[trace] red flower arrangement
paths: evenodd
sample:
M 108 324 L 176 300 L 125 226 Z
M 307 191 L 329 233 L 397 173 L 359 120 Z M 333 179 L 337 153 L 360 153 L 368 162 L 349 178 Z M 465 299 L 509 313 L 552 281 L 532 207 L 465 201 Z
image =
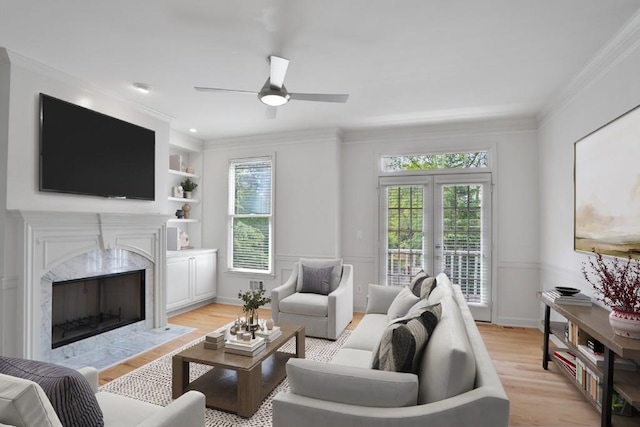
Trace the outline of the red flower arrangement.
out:
M 605 261 L 602 255 L 595 248 L 591 251 L 595 254 L 595 261 L 590 257 L 588 263 L 591 268 L 591 275 L 587 270 L 587 264 L 582 262 L 582 272 L 584 277 L 593 287 L 598 293 L 595 297 L 617 311 L 630 312 L 640 312 L 640 264 L 629 256 L 625 262 L 618 258 Z

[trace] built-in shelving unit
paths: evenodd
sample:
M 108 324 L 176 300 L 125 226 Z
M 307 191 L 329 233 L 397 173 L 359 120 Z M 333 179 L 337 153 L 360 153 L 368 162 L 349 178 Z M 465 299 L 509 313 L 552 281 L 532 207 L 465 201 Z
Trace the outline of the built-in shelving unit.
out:
M 581 306 L 551 303 L 538 292 L 538 298 L 545 304 L 544 331 L 543 368 L 548 370 L 548 361 L 554 362 L 568 379 L 573 382 L 586 398 L 601 414 L 601 427 L 613 427 L 640 426 L 640 372 L 613 368 L 615 357 L 627 359 L 640 359 L 640 341 L 615 335 L 609 323 L 607 310 L 597 305 Z M 554 356 L 555 351 L 566 349 L 578 359 L 580 364 L 588 370 L 601 385 L 602 389 L 598 394 L 599 399 L 595 399 L 591 393 L 563 365 L 561 361 Z M 604 344 L 604 364 L 601 368 L 583 354 L 572 340 L 567 338 L 565 333 L 568 324 L 573 324 L 579 334 L 593 338 Z M 611 403 L 614 390 L 634 408 L 632 417 L 612 414 Z M 567 320 L 551 322 L 551 309 Z M 561 344 L 562 348 L 555 347 L 549 338 L 553 335 Z
M 201 233 L 202 201 L 201 197 L 203 189 L 202 178 L 203 158 L 202 147 L 193 141 L 176 134 L 170 141 L 169 150 L 169 156 L 180 156 L 182 161 L 178 164 L 171 164 L 170 159 L 167 159 L 167 182 L 166 197 L 173 215 L 187 203 L 191 206 L 189 218 L 173 218 L 168 221 L 167 227 L 176 227 L 189 235 L 189 245 L 201 249 Z M 193 193 L 193 198 L 176 197 L 172 189 L 188 178 L 199 185 Z M 187 172 L 187 167 L 193 168 L 193 173 Z

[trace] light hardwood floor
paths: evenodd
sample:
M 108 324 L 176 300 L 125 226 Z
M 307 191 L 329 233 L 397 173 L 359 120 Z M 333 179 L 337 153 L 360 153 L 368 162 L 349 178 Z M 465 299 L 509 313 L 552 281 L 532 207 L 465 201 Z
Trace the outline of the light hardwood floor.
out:
M 541 366 L 542 344 L 542 333 L 534 329 L 501 327 L 494 325 L 479 323 L 478 326 L 511 402 L 510 426 L 598 426 L 600 422 L 599 414 L 565 378 L 554 364 L 549 364 L 549 371 L 544 371 Z M 173 317 L 168 321 L 173 324 L 193 327 L 197 329 L 186 335 L 101 372 L 100 377 L 100 385 L 105 384 L 137 368 L 234 320 L 240 312 L 240 307 L 220 304 L 212 304 Z M 348 329 L 353 329 L 362 318 L 362 314 L 355 313 L 354 318 Z M 270 317 L 269 310 L 260 310 L 260 316 Z

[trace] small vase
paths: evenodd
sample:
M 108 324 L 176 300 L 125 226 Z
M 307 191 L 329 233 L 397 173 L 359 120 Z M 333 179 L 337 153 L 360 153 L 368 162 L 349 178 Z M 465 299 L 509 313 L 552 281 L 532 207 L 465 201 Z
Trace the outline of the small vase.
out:
M 609 315 L 609 320 L 615 334 L 629 338 L 640 339 L 640 312 L 628 312 L 612 309 Z
M 188 199 L 192 199 L 192 192 L 190 191 L 184 191 L 184 198 Z
M 266 322 L 266 329 L 270 331 L 271 330 L 272 330 L 274 326 L 274 322 L 272 318 L 268 318 Z

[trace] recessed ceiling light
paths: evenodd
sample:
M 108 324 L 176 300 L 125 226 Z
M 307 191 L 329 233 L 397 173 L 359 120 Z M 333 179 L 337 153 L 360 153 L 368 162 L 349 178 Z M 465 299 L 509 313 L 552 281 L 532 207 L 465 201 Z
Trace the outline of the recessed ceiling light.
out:
M 133 83 L 133 87 L 139 91 L 143 93 L 149 93 L 150 89 L 150 88 L 147 84 L 143 83 Z
M 190 131 L 189 132 L 193 133 L 197 133 L 197 129 L 193 128 L 192 128 L 188 130 Z

